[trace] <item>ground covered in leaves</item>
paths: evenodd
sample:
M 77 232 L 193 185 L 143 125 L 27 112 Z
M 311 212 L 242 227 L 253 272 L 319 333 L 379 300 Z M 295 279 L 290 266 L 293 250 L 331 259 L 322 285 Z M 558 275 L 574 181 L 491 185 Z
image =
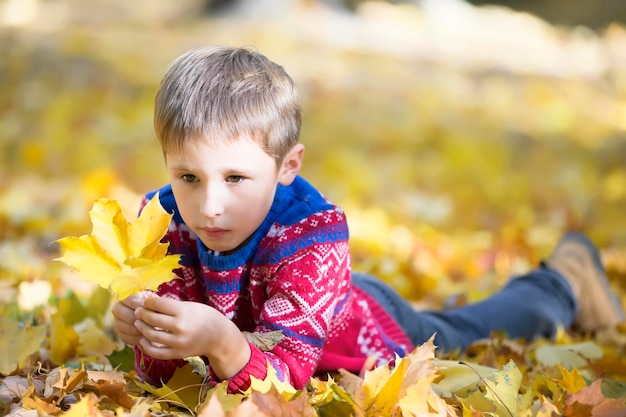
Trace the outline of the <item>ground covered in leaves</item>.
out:
M 245 15 L 201 16 L 197 2 L 186 0 L 171 9 L 147 1 L 77 4 L 68 1 L 32 3 L 35 8 L 0 12 L 0 300 L 0 415 L 140 416 L 151 415 L 354 415 L 381 416 L 446 415 L 549 416 L 626 415 L 626 328 L 621 327 L 593 337 L 564 329 L 555 340 L 521 341 L 496 334 L 462 352 L 439 352 L 428 342 L 394 365 L 358 375 L 343 373 L 312 379 L 305 390 L 295 391 L 270 374 L 266 381 L 255 381 L 250 392 L 227 396 L 223 385 L 208 386 L 192 361 L 161 389 L 140 382 L 132 370 L 132 353 L 121 345 L 111 328 L 110 292 L 83 282 L 59 261 L 58 238 L 90 233 L 88 211 L 98 196 L 118 200 L 128 220 L 134 217 L 141 194 L 166 182 L 160 153 L 152 132 L 152 99 L 166 64 L 189 47 L 205 44 L 253 45 L 287 68 L 303 91 L 305 109 L 303 141 L 307 147 L 304 175 L 346 210 L 350 224 L 355 268 L 378 275 L 421 308 L 446 308 L 480 299 L 496 290 L 512 275 L 526 270 L 548 253 L 564 229 L 585 230 L 599 245 L 613 287 L 626 302 L 626 55 L 626 30 L 616 24 L 596 33 L 580 28 L 555 28 L 530 16 L 493 8 L 437 7 L 391 6 L 375 2 L 363 4 L 355 14 L 334 13 L 312 2 L 292 1 L 287 15 L 258 10 Z

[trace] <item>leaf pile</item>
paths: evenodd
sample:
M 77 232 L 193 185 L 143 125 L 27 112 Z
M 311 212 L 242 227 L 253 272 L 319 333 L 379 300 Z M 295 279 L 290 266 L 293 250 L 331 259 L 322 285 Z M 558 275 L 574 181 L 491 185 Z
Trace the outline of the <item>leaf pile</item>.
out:
M 482 356 L 493 356 L 495 362 L 509 360 L 504 365 L 486 366 L 459 360 L 435 358 L 435 347 L 430 340 L 403 358 L 397 358 L 394 365 L 364 372 L 363 377 L 344 372 L 322 378 L 312 378 L 305 389 L 296 391 L 290 385 L 280 381 L 270 365 L 264 382 L 253 378 L 250 390 L 241 394 L 227 394 L 225 383 L 214 385 L 203 384 L 203 379 L 189 364 L 179 369 L 168 383 L 159 388 L 141 382 L 133 372 L 90 370 L 81 365 L 77 368 L 59 367 L 43 373 L 41 369 L 26 376 L 5 376 L 0 386 L 0 404 L 7 408 L 12 404 L 13 414 L 32 411 L 44 415 L 89 416 L 197 415 L 202 416 L 263 416 L 282 415 L 315 416 L 430 416 L 481 415 L 506 416 L 595 415 L 626 416 L 626 384 L 593 374 L 603 360 L 624 366 L 623 360 L 606 354 L 593 342 L 553 346 L 541 344 L 526 346 L 509 342 L 500 346 L 475 345 L 474 349 Z M 577 352 L 577 359 L 589 363 L 573 369 L 566 360 L 549 364 L 547 357 L 559 357 L 559 352 Z M 516 357 L 517 363 L 505 349 L 527 349 L 526 358 Z M 532 355 L 535 363 L 530 365 Z

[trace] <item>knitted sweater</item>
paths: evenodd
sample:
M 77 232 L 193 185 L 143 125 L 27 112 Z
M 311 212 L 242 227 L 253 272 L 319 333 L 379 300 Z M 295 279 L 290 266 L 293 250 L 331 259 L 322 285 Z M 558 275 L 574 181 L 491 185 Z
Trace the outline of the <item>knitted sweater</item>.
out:
M 165 239 L 170 242 L 169 253 L 182 254 L 181 268 L 175 271 L 180 278 L 161 285 L 158 292 L 161 296 L 207 304 L 221 312 L 243 331 L 260 332 L 282 330 L 285 338 L 268 353 L 251 344 L 251 357 L 243 369 L 229 380 L 228 388 L 232 393 L 249 387 L 251 374 L 260 380 L 266 376 L 268 363 L 275 368 L 279 379 L 288 381 L 296 388 L 301 389 L 313 375 L 341 368 L 356 372 L 360 371 L 368 357 L 376 357 L 378 365 L 394 360 L 396 353 L 402 356 L 413 348 L 407 336 L 389 314 L 365 292 L 351 285 L 351 271 L 347 223 L 343 210 L 330 203 L 313 187 L 300 176 L 289 186 L 279 185 L 271 209 L 263 222 L 243 247 L 228 255 L 213 255 L 184 223 L 180 215 L 170 185 L 158 189 L 162 206 L 174 215 Z M 168 380 L 178 366 L 185 365 L 182 360 L 156 360 L 141 354 L 136 354 L 136 369 L 140 376 L 156 386 Z M 153 192 L 147 195 L 145 201 L 153 196 Z

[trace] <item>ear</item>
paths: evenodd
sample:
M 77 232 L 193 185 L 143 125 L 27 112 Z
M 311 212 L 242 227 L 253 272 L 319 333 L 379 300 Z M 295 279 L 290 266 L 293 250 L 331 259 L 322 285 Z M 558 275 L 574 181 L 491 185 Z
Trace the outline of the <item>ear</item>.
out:
M 305 148 L 303 144 L 298 143 L 291 148 L 284 157 L 279 170 L 278 182 L 283 185 L 290 185 L 298 174 L 302 166 L 303 157 Z

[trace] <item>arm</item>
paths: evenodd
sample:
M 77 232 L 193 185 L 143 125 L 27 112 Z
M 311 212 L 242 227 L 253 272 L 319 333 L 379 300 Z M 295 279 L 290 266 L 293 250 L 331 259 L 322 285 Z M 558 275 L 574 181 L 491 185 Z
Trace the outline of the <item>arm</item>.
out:
M 299 260 L 289 267 L 282 267 L 267 288 L 269 297 L 263 306 L 260 325 L 254 330 L 261 331 L 283 330 L 285 338 L 266 356 L 277 370 L 279 375 L 283 374 L 295 388 L 304 387 L 316 371 L 325 343 L 329 337 L 329 331 L 337 306 L 347 295 L 348 290 L 347 269 L 345 263 L 339 262 L 336 270 L 324 267 L 320 262 L 320 252 L 312 251 L 299 256 Z
M 266 352 L 259 360 L 264 362 L 269 361 L 276 369 L 279 376 L 284 375 L 296 389 L 304 386 L 316 370 L 334 318 L 336 309 L 350 292 L 350 260 L 345 217 L 341 211 L 326 211 L 286 229 L 276 237 L 277 244 L 266 258 L 256 260 L 263 265 L 280 254 L 284 257 L 259 281 L 251 280 L 252 305 L 260 311 L 255 312 L 258 324 L 254 331 L 263 332 L 281 329 L 286 337 L 270 352 Z M 252 362 L 257 356 L 253 355 Z

